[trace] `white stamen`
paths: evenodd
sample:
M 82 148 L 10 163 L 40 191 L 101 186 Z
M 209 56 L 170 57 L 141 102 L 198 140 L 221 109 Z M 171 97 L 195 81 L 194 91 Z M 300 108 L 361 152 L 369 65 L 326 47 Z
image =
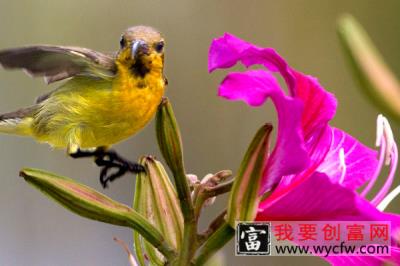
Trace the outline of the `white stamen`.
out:
M 386 143 L 385 152 L 385 163 L 390 166 L 389 173 L 385 183 L 381 189 L 375 197 L 371 202 L 372 204 L 376 205 L 379 210 L 383 211 L 400 193 L 400 185 L 398 186 L 388 194 L 387 193 L 391 186 L 394 179 L 395 174 L 398 162 L 398 151 L 390 125 L 387 119 L 381 115 L 378 118 L 377 140 L 382 144 L 382 149 Z
M 378 147 L 380 146 L 382 142 L 382 138 L 385 138 L 386 142 L 385 160 L 385 164 L 388 165 L 390 164 L 392 148 L 395 143 L 393 133 L 390 125 L 388 121 L 384 116 L 380 114 L 377 119 L 377 131 L 376 146 Z
M 400 193 L 400 185 L 393 190 L 381 201 L 377 207 L 378 210 L 383 211 L 387 208 L 387 207 Z
M 386 156 L 386 165 L 389 165 L 391 161 L 392 153 L 393 148 L 395 144 L 393 133 L 393 132 L 389 123 L 387 119 L 385 118 L 383 119 L 384 127 L 384 134 L 387 141 Z
M 341 176 L 339 180 L 339 183 L 342 184 L 344 180 L 346 173 L 346 169 L 345 156 L 344 149 L 342 148 L 340 148 L 339 153 L 339 167 L 341 171 Z
M 383 167 L 385 159 L 386 143 L 384 139 L 382 139 L 380 146 L 379 157 L 378 164 L 372 177 L 365 188 L 360 194 L 362 197 L 366 197 L 367 193 L 368 194 L 375 184 L 378 178 L 379 177 Z
M 383 130 L 383 124 L 382 120 L 383 116 L 382 114 L 379 114 L 377 118 L 376 127 L 376 144 L 375 142 L 376 147 L 380 147 L 382 142 Z
M 378 209 L 382 211 L 400 194 L 400 185 L 397 186 L 397 187 L 388 194 L 387 193 L 386 197 L 379 201 L 379 192 L 378 195 L 374 198 L 378 198 L 378 200 L 374 199 L 370 202 L 374 204 L 375 201 L 378 201 L 379 203 L 377 206 Z M 392 181 L 394 178 L 398 162 L 398 151 L 396 143 L 392 143 L 394 144 L 392 153 L 391 154 L 391 165 L 388 178 L 387 179 Z M 385 184 L 383 189 L 381 190 L 385 190 L 385 186 L 388 191 L 388 186 Z
M 384 129 L 383 128 L 384 123 L 383 122 L 383 118 L 384 118 L 382 114 L 379 114 L 376 121 L 376 147 L 380 147 L 378 165 L 373 175 L 365 188 L 360 194 L 364 198 L 369 192 L 375 184 L 382 170 L 386 157 L 386 149 L 387 145 L 385 139 L 383 136 Z

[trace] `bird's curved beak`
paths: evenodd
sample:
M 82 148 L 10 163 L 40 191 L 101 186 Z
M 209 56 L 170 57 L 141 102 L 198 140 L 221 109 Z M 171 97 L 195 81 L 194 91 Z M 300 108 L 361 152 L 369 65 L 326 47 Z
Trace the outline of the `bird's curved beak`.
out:
M 146 42 L 142 40 L 135 40 L 137 41 L 133 41 L 131 47 L 131 53 L 132 59 L 136 60 L 138 57 L 139 56 L 144 54 L 148 56 L 149 50 L 148 46 Z

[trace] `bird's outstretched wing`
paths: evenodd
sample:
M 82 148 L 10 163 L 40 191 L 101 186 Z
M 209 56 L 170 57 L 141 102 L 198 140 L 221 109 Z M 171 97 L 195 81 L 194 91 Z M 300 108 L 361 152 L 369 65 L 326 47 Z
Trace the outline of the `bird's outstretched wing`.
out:
M 113 56 L 104 54 L 90 49 L 78 47 L 56 46 L 39 45 L 33 46 L 9 49 L 0 51 L 0 65 L 6 69 L 23 69 L 30 75 L 35 77 L 42 76 L 48 84 L 57 81 L 77 75 L 90 75 L 104 78 L 113 77 L 115 74 L 116 68 Z

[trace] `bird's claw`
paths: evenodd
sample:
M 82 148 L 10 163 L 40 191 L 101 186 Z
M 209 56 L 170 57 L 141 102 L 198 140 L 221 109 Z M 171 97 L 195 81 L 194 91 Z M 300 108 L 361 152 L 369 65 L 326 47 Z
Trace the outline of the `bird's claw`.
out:
M 127 172 L 136 173 L 144 172 L 145 168 L 141 165 L 135 162 L 131 162 L 121 157 L 113 151 L 108 151 L 101 155 L 103 156 L 98 156 L 95 161 L 98 166 L 102 167 L 100 174 L 100 182 L 104 189 L 108 187 L 108 182 L 111 182 L 127 173 Z M 118 169 L 114 172 L 109 175 L 109 170 L 113 169 L 113 168 Z
M 94 157 L 97 166 L 101 167 L 100 178 L 100 182 L 104 189 L 108 186 L 108 182 L 111 182 L 116 179 L 122 176 L 128 172 L 135 173 L 145 172 L 145 168 L 141 165 L 135 162 L 131 162 L 118 155 L 115 151 L 111 150 L 107 150 L 100 147 L 93 151 L 83 151 L 78 149 L 78 151 L 69 155 L 74 158 Z M 109 171 L 114 168 L 117 170 L 109 174 Z

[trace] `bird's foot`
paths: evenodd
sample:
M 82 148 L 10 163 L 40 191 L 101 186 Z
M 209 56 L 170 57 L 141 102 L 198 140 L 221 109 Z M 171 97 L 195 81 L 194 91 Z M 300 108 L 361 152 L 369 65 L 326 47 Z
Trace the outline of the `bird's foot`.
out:
M 70 154 L 71 157 L 75 158 L 94 157 L 96 165 L 102 168 L 100 174 L 100 182 L 103 188 L 107 188 L 109 182 L 111 182 L 127 173 L 127 172 L 136 173 L 144 172 L 145 168 L 141 165 L 135 162 L 129 161 L 118 155 L 115 151 L 111 150 L 107 150 L 104 148 L 97 148 L 96 150 L 90 151 L 77 150 L 75 153 Z M 117 169 L 113 172 L 109 173 L 113 168 Z
M 107 188 L 109 182 L 111 182 L 129 172 L 136 174 L 137 173 L 144 172 L 145 168 L 141 165 L 135 162 L 128 161 L 120 156 L 114 151 L 110 150 L 103 152 L 96 156 L 95 163 L 100 167 L 102 167 L 100 174 L 100 183 L 102 184 L 103 188 Z M 111 173 L 110 174 L 110 170 L 114 168 L 117 170 Z

